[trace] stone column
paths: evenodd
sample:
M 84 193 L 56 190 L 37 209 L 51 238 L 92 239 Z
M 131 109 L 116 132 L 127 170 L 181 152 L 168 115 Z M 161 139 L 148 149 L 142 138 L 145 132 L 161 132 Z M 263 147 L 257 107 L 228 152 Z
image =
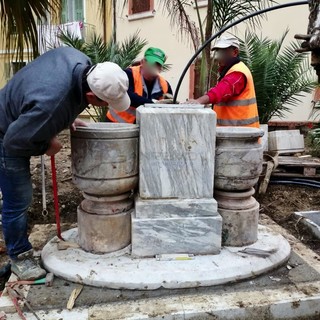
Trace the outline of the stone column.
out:
M 217 204 L 213 197 L 216 114 L 210 109 L 206 109 L 202 106 L 174 105 L 147 105 L 137 109 L 137 120 L 140 126 L 140 148 L 139 159 L 140 163 L 139 176 L 139 194 L 135 201 L 135 209 L 132 221 L 132 254 L 136 257 L 147 257 L 159 254 L 181 253 L 198 254 L 218 254 L 221 247 L 221 232 L 222 220 L 217 211 Z
M 215 169 L 215 197 L 218 202 L 218 210 L 223 219 L 222 244 L 228 246 L 241 246 L 250 245 L 257 241 L 258 237 L 258 229 L 259 203 L 252 197 L 255 191 L 253 188 L 258 181 L 262 169 L 263 153 L 263 147 L 259 140 L 263 135 L 263 130 L 255 128 L 237 127 L 218 127 L 217 131 Z
M 71 135 L 71 148 L 73 180 L 77 187 L 83 191 L 84 199 L 78 207 L 78 228 L 79 244 L 84 250 L 95 253 L 107 253 L 119 250 L 129 245 L 131 241 L 131 214 L 133 210 L 133 200 L 130 196 L 132 191 L 138 185 L 138 140 L 139 130 L 138 125 L 106 123 L 95 123 L 85 127 L 80 127 Z

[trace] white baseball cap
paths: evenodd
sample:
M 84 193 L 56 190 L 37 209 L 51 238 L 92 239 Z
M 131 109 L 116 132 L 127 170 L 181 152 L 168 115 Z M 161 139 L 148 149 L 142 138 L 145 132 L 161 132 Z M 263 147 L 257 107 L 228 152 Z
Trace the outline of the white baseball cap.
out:
M 124 111 L 128 109 L 130 105 L 130 99 L 127 93 L 128 88 L 129 84 L 129 80 L 126 73 L 116 64 L 112 62 L 103 62 L 95 65 L 91 68 L 87 74 L 87 82 L 93 94 L 102 100 L 107 102 L 111 108 L 119 112 Z
M 240 45 L 239 41 L 236 37 L 232 36 L 224 36 L 226 37 L 221 37 L 221 38 L 217 40 L 212 50 L 219 49 L 223 49 L 228 48 L 232 46 L 238 48 L 239 50 Z

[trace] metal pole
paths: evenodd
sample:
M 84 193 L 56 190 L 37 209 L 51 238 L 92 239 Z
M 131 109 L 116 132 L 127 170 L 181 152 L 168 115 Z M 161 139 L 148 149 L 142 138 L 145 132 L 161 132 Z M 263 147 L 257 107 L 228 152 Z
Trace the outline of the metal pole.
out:
M 187 64 L 182 73 L 177 84 L 177 87 L 175 91 L 173 99 L 173 103 L 176 103 L 177 97 L 183 80 L 189 68 L 198 55 L 203 51 L 206 46 L 210 44 L 213 40 L 229 29 L 235 26 L 244 21 L 267 12 L 273 11 L 289 7 L 304 5 L 309 4 L 309 1 L 298 1 L 296 2 L 292 2 L 271 7 L 267 8 L 254 12 L 251 14 L 241 18 L 235 22 L 231 23 L 224 27 L 210 38 L 196 51 Z

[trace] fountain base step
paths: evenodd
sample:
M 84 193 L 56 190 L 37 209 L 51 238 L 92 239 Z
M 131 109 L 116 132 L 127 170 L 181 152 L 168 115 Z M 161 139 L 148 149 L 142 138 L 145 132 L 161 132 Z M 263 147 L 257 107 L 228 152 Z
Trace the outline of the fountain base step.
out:
M 152 290 L 162 287 L 167 288 L 187 288 L 203 286 L 210 286 L 228 283 L 244 279 L 248 279 L 276 268 L 289 258 L 291 249 L 287 240 L 267 227 L 259 226 L 258 240 L 255 244 L 245 247 L 226 247 L 222 249 L 219 255 L 210 255 L 196 256 L 190 260 L 159 261 L 155 258 L 134 259 L 131 255 L 127 254 L 120 255 L 116 253 L 112 254 L 92 254 L 78 248 L 72 248 L 62 251 L 58 250 L 56 237 L 46 244 L 42 251 L 42 258 L 45 268 L 57 276 L 71 281 L 99 287 L 106 287 L 116 289 L 129 289 Z M 72 229 L 63 233 L 63 238 L 68 241 L 77 242 L 78 234 L 77 229 Z
M 219 254 L 221 247 L 222 219 L 219 215 L 210 217 L 180 217 L 168 218 L 146 219 L 137 219 L 133 213 L 132 222 L 132 256 L 141 258 L 148 257 L 153 257 L 158 254 L 172 254 L 179 253 L 202 254 Z

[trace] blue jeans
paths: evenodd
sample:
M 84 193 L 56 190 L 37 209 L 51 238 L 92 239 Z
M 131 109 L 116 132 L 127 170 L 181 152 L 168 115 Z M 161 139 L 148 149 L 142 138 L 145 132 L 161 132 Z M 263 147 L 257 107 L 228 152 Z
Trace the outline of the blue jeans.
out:
M 0 186 L 3 198 L 2 217 L 2 222 L 4 238 L 6 245 L 9 257 L 15 259 L 18 255 L 31 249 L 32 247 L 28 239 L 27 230 L 27 212 L 32 200 L 32 186 L 30 170 L 30 157 L 14 157 L 7 154 L 4 148 L 1 139 L 0 141 Z

